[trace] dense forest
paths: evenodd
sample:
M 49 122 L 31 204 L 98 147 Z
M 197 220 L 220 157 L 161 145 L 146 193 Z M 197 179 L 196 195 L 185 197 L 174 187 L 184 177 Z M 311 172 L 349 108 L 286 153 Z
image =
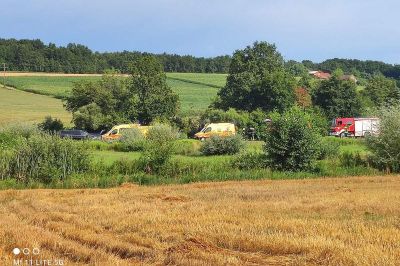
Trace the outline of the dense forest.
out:
M 65 47 L 59 47 L 52 43 L 46 45 L 40 40 L 28 40 L 0 39 L 0 63 L 6 63 L 9 71 L 16 71 L 54 72 L 75 73 L 102 73 L 107 69 L 115 69 L 125 73 L 129 72 L 131 62 L 148 53 L 143 53 L 135 51 L 131 52 L 127 51 L 119 52 L 104 53 L 94 52 L 84 45 L 70 43 Z M 184 72 L 207 73 L 227 73 L 229 68 L 230 56 L 220 56 L 212 58 L 194 57 L 189 55 L 183 56 L 163 53 L 155 55 L 162 64 L 166 72 Z
M 27 71 L 50 72 L 81 73 L 102 73 L 107 69 L 115 69 L 125 73 L 129 72 L 131 62 L 136 58 L 148 54 L 135 51 L 111 52 L 94 52 L 84 45 L 70 43 L 66 47 L 58 46 L 52 43 L 45 44 L 40 40 L 30 40 L 0 39 L 0 63 L 6 63 L 9 71 Z M 362 78 L 370 78 L 373 74 L 381 73 L 387 77 L 395 79 L 400 83 L 400 65 L 394 65 L 376 61 L 365 61 L 349 59 L 339 59 L 335 58 L 324 61 L 320 63 L 315 63 L 306 59 L 300 63 L 293 61 L 288 61 L 286 65 L 291 68 L 295 65 L 307 70 L 322 70 L 332 72 L 338 68 L 342 69 L 346 74 L 352 74 Z M 155 55 L 162 64 L 166 72 L 222 73 L 228 73 L 231 56 L 220 56 L 212 58 L 196 57 L 188 55 L 183 56 L 174 54 L 168 54 L 164 53 Z

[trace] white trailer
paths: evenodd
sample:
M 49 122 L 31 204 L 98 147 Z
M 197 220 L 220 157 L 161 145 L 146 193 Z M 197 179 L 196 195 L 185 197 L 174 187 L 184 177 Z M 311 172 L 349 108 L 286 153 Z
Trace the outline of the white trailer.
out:
M 357 137 L 364 137 L 367 135 L 377 135 L 379 132 L 379 119 L 377 118 L 354 118 L 354 125 L 355 123 L 354 132 L 354 136 Z

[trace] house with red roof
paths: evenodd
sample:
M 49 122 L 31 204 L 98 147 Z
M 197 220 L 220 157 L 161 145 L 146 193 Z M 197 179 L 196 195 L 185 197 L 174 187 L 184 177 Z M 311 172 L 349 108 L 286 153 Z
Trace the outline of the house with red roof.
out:
M 325 80 L 327 80 L 331 78 L 331 74 L 326 72 L 320 71 L 310 71 L 309 74 L 318 79 Z

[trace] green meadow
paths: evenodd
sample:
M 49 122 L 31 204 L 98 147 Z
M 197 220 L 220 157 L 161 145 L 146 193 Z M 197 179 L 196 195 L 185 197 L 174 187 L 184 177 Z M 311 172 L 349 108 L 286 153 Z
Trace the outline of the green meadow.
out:
M 185 115 L 196 114 L 207 108 L 217 94 L 220 87 L 224 86 L 226 79 L 226 74 L 220 74 L 186 73 L 167 73 L 167 84 L 179 95 L 181 103 L 181 114 Z M 28 77 L 25 76 L 21 77 L 7 77 L 7 84 L 17 89 L 25 91 L 61 99 L 67 97 L 70 93 L 74 83 L 83 80 L 91 80 L 93 81 L 101 79 L 97 76 L 90 77 L 69 77 L 55 76 L 51 77 L 40 76 Z
M 70 125 L 72 115 L 64 109 L 63 104 L 61 100 L 46 96 L 13 89 L 6 89 L 0 86 L 0 124 L 3 124 L 13 122 L 39 122 L 49 115 L 59 118 L 67 125 Z

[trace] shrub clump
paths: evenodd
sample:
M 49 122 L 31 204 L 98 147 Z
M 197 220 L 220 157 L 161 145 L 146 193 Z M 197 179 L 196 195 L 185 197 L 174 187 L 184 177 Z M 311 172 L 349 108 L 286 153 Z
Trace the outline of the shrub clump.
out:
M 231 136 L 223 137 L 217 136 L 213 136 L 208 139 L 205 140 L 200 148 L 200 152 L 205 155 L 222 155 L 226 154 L 231 155 L 240 152 L 244 145 L 241 135 L 233 135 Z
M 122 143 L 123 148 L 122 150 L 127 152 L 132 151 L 141 151 L 144 149 L 145 143 L 145 137 L 141 131 L 137 128 L 131 128 L 133 129 L 126 130 L 120 140 L 120 143 Z
M 318 159 L 322 160 L 323 159 L 333 158 L 338 156 L 339 155 L 340 143 L 334 138 L 329 138 L 323 138 L 321 141 L 319 150 L 319 154 Z
M 52 133 L 60 131 L 64 129 L 64 126 L 61 120 L 56 118 L 53 119 L 51 116 L 47 116 L 43 122 L 38 125 L 38 128 L 43 131 Z
M 311 170 L 313 165 L 319 154 L 320 136 L 312 127 L 312 117 L 297 107 L 293 107 L 282 114 L 274 113 L 272 116 L 272 123 L 268 131 L 265 148 L 266 155 L 271 167 L 276 170 L 293 171 L 298 171 Z
M 180 135 L 179 132 L 169 125 L 167 124 L 156 124 L 152 126 L 148 129 L 147 136 L 147 140 L 152 141 L 165 142 L 174 140 L 178 139 Z
M 339 158 L 341 166 L 348 168 L 351 168 L 359 166 L 367 166 L 367 162 L 362 158 L 359 152 L 355 153 L 349 152 L 345 152 L 339 156 Z
M 167 164 L 171 157 L 173 152 L 174 142 L 179 136 L 179 133 L 169 125 L 161 124 L 156 124 L 148 130 L 147 136 L 147 140 L 144 146 L 144 150 L 139 160 L 141 167 L 146 173 L 151 174 L 159 174 L 162 172 L 162 168 Z
M 398 104 L 389 107 L 383 108 L 378 112 L 378 117 L 380 118 L 379 133 L 378 135 L 371 135 L 366 138 L 366 144 L 371 153 L 368 160 L 373 167 L 387 172 L 393 172 L 397 173 L 400 172 L 400 105 Z

